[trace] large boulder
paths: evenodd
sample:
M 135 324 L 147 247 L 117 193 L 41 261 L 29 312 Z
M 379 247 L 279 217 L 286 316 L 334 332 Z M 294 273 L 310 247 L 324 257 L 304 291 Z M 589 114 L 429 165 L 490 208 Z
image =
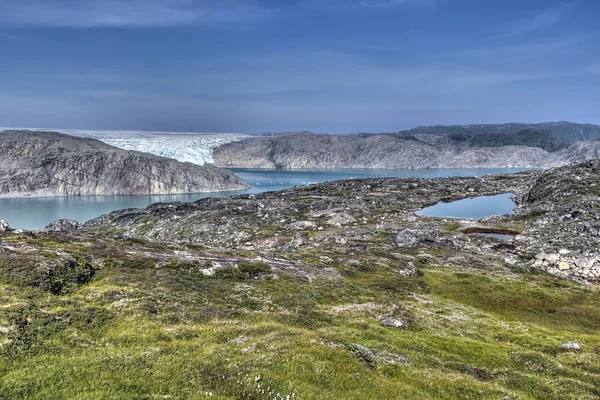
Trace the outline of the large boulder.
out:
M 416 247 L 420 245 L 433 245 L 439 241 L 439 233 L 435 230 L 417 230 L 405 229 L 397 234 L 395 240 L 397 246 L 401 248 L 409 248 Z
M 0 232 L 11 232 L 14 230 L 6 221 L 2 220 L 0 220 Z
M 79 224 L 76 220 L 64 219 L 60 219 L 50 223 L 50 224 L 45 227 L 44 231 L 55 232 L 61 232 L 74 231 L 79 228 Z

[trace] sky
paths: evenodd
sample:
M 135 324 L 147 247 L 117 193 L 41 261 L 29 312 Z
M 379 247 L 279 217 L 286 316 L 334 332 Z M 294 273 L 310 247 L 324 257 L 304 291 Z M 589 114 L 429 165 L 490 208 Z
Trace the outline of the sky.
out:
M 596 0 L 561 1 L 547 0 L 0 0 L 0 126 L 49 128 L 215 132 L 276 132 L 302 130 L 333 133 L 392 132 L 420 125 L 557 121 L 562 120 L 600 124 L 600 2 Z

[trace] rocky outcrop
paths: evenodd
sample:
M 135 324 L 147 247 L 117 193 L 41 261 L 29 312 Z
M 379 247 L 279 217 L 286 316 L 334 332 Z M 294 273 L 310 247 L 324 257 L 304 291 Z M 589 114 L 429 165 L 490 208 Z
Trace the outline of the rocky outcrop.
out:
M 122 150 L 93 139 L 79 138 L 52 132 L 7 131 L 0 133 L 0 197 L 94 195 L 112 195 L 175 194 L 241 190 L 249 187 L 243 180 L 230 172 L 213 166 L 201 166 L 138 152 Z
M 425 230 L 421 231 L 415 230 L 405 229 L 397 234 L 395 239 L 397 247 L 404 248 L 410 248 L 428 244 L 433 245 L 439 243 L 439 233 L 435 230 Z
M 47 225 L 44 229 L 44 231 L 51 232 L 67 232 L 74 231 L 78 229 L 79 225 L 78 221 L 67 219 L 61 219 L 54 221 Z
M 13 231 L 13 229 L 6 221 L 2 220 L 0 220 L 0 232 L 9 232 Z
M 327 240 L 340 251 L 364 251 L 366 232 L 361 230 L 367 228 L 373 234 L 388 230 L 394 231 L 385 238 L 394 237 L 395 246 L 410 247 L 428 246 L 454 249 L 461 247 L 460 242 L 475 243 L 479 239 L 469 235 L 459 235 L 461 239 L 450 236 L 436 219 L 421 219 L 411 213 L 438 201 L 449 201 L 467 197 L 505 193 L 524 193 L 538 172 L 525 173 L 474 178 L 406 179 L 372 179 L 339 181 L 290 189 L 280 192 L 266 192 L 255 195 L 245 195 L 223 198 L 204 199 L 191 203 L 156 204 L 145 209 L 116 211 L 87 222 L 81 228 L 83 232 L 108 229 L 123 235 L 151 241 L 198 245 L 230 249 L 239 246 L 247 250 L 280 249 L 284 251 L 318 243 L 306 236 L 309 231 L 312 235 L 333 230 Z M 298 237 L 297 232 L 306 233 Z
M 555 275 L 583 281 L 600 281 L 600 201 L 600 161 L 591 161 L 583 163 L 551 169 L 543 173 L 522 197 L 521 206 L 516 209 L 519 218 L 534 221 L 520 238 L 520 246 L 533 255 L 530 261 L 532 266 Z
M 331 135 L 303 133 L 260 138 L 227 144 L 216 149 L 213 156 L 217 166 L 227 167 L 273 169 L 287 169 L 380 168 L 389 169 L 400 168 L 502 168 L 506 167 L 523 168 L 531 167 L 542 168 L 561 165 L 600 157 L 600 142 L 582 142 L 569 146 L 546 131 L 529 130 L 507 135 L 500 134 L 488 135 L 446 135 L 419 133 L 413 135 L 397 134 L 357 135 Z
M 576 143 L 557 153 L 553 153 L 555 157 L 550 157 L 545 164 L 544 167 L 556 167 L 564 165 L 586 161 L 599 160 L 600 158 L 600 143 L 599 139 L 594 141 L 589 141 Z
M 397 261 L 385 264 L 403 276 L 418 274 L 420 266 L 433 264 L 463 269 L 516 269 L 524 271 L 535 269 L 580 282 L 600 282 L 600 160 L 548 170 L 484 176 L 429 179 L 365 179 L 330 182 L 282 191 L 222 198 L 203 199 L 193 203 L 156 204 L 145 209 L 116 211 L 86 223 L 76 231 L 80 234 L 111 231 L 119 237 L 131 237 L 147 241 L 216 248 L 219 252 L 237 249 L 256 251 L 264 257 L 307 251 L 320 255 L 313 261 L 324 267 L 341 262 L 330 254 L 346 254 L 344 263 L 350 268 L 370 268 L 353 259 L 371 250 L 379 255 L 391 254 Z M 413 213 L 434 203 L 512 192 L 517 206 L 514 214 L 474 220 L 422 217 Z M 512 236 L 500 238 L 480 233 L 508 233 Z

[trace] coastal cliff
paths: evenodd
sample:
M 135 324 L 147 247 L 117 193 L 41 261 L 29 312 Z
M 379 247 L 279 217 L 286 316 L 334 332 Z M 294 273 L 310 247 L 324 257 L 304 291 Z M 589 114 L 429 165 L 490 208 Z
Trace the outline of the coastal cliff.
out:
M 0 197 L 33 197 L 87 195 L 122 195 L 175 194 L 242 190 L 249 187 L 243 180 L 230 172 L 213 166 L 200 166 L 139 152 L 122 150 L 93 139 L 79 138 L 52 132 L 4 131 L 0 135 Z

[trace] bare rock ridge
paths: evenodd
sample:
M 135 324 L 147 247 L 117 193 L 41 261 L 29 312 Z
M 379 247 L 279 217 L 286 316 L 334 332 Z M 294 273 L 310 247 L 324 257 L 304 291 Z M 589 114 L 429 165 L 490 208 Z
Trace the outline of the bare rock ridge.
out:
M 345 168 L 454 168 L 551 167 L 598 158 L 600 151 L 600 141 L 579 142 L 571 145 L 546 130 L 526 129 L 515 133 L 479 134 L 455 133 L 447 134 L 415 133 L 411 135 L 399 133 L 393 134 L 330 135 L 306 133 L 288 134 L 230 143 L 215 149 L 213 156 L 217 166 L 227 167 L 275 169 Z
M 513 174 L 427 179 L 374 178 L 337 181 L 289 189 L 285 191 L 198 200 L 193 203 L 156 204 L 145 209 L 115 211 L 80 225 L 80 232 L 112 232 L 117 236 L 156 242 L 199 245 L 216 248 L 223 252 L 237 248 L 246 251 L 259 251 L 262 257 L 279 257 L 297 249 L 313 249 L 321 254 L 329 248 L 344 255 L 370 251 L 365 239 L 386 237 L 401 249 L 443 248 L 448 251 L 436 254 L 439 265 L 463 265 L 466 269 L 476 265 L 498 266 L 529 270 L 533 269 L 581 282 L 600 282 L 600 161 L 591 161 L 542 171 L 529 171 Z M 478 196 L 487 196 L 501 193 L 515 193 L 516 210 L 511 214 L 474 220 L 422 217 L 413 213 L 431 204 Z M 480 234 L 507 233 L 511 238 L 506 241 L 488 237 Z M 483 257 L 480 261 L 468 260 L 472 254 Z M 402 273 L 411 273 L 415 266 L 407 265 L 408 270 Z
M 421 126 L 408 130 L 397 133 L 410 135 L 422 133 L 427 133 L 445 135 L 459 134 L 476 135 L 487 135 L 491 133 L 504 134 L 513 134 L 525 130 L 542 130 L 549 131 L 561 140 L 570 143 L 591 140 L 600 140 L 600 126 L 592 124 L 583 124 L 564 121 L 547 122 L 531 124 L 519 123 L 489 124 L 453 125 Z
M 200 166 L 139 152 L 122 150 L 93 139 L 79 138 L 52 132 L 4 131 L 0 135 L 0 197 L 94 195 L 114 195 L 175 194 L 241 190 L 250 187 L 243 180 L 230 172 L 214 166 Z

